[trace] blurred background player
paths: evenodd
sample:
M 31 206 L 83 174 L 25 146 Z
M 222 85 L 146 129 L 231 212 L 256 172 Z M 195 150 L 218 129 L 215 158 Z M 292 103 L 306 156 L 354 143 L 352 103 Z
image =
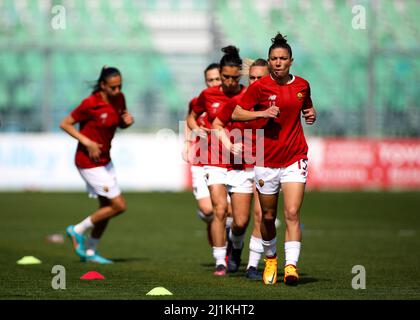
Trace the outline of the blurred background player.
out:
M 240 163 L 232 161 L 232 165 L 229 171 L 227 180 L 228 190 L 232 200 L 233 223 L 231 228 L 230 237 L 233 247 L 228 259 L 228 272 L 235 272 L 239 269 L 244 242 L 244 237 L 250 218 L 252 199 L 255 194 L 254 206 L 253 229 L 249 245 L 250 251 L 248 264 L 246 270 L 246 277 L 253 280 L 260 280 L 261 276 L 258 272 L 258 264 L 263 251 L 260 228 L 261 220 L 261 208 L 255 188 L 254 177 L 254 163 L 245 159 L 244 145 L 254 150 L 250 152 L 255 152 L 255 139 L 250 139 L 251 145 L 244 142 L 245 136 L 244 131 L 249 125 L 245 122 L 232 122 L 231 116 L 241 95 L 237 95 L 219 111 L 216 118 L 213 122 L 213 128 L 217 130 L 223 136 L 222 141 L 227 149 L 229 149 L 235 156 L 240 154 Z M 262 59 L 252 60 L 246 59 L 241 73 L 248 76 L 250 85 L 259 79 L 268 74 L 268 64 L 266 60 Z M 233 134 L 231 137 L 233 141 L 225 135 L 224 128 L 230 128 Z M 234 135 L 237 128 L 240 133 L 238 137 Z
M 303 200 L 308 167 L 308 148 L 300 120 L 301 111 L 303 112 L 307 124 L 313 124 L 316 118 L 310 95 L 309 83 L 304 79 L 289 73 L 293 61 L 291 48 L 285 37 L 278 33 L 273 40 L 268 52 L 270 71 L 270 76 L 264 78 L 257 82 L 245 93 L 234 112 L 233 119 L 240 119 L 247 121 L 262 118 L 268 118 L 261 122 L 261 128 L 265 129 L 264 140 L 264 164 L 255 166 L 255 179 L 261 204 L 262 212 L 261 232 L 263 240 L 264 252 L 267 258 L 262 281 L 266 284 L 275 284 L 277 280 L 277 264 L 275 219 L 277 215 L 278 194 L 281 188 L 283 195 L 284 216 L 286 225 L 285 240 L 285 257 L 284 280 L 285 284 L 295 284 L 299 278 L 296 265 L 298 261 L 301 245 L 300 210 Z M 253 108 L 257 111 L 249 111 Z
M 122 77 L 120 71 L 116 68 L 104 66 L 91 95 L 83 100 L 81 104 L 62 120 L 60 127 L 71 136 L 78 140 L 78 144 L 75 159 L 76 166 L 87 187 L 90 196 L 99 198 L 99 209 L 76 225 L 67 227 L 66 231 L 72 242 L 76 253 L 83 261 L 87 261 L 106 264 L 113 262 L 99 255 L 97 248 L 101 237 L 110 219 L 122 213 L 126 210 L 125 200 L 117 183 L 115 170 L 110 157 L 111 142 L 117 128 L 126 128 L 133 124 L 133 118 L 126 108 L 125 99 L 122 91 Z M 91 236 L 86 240 L 84 234 L 92 227 Z M 81 124 L 79 131 L 73 126 L 77 123 Z
M 188 125 L 191 130 L 195 130 L 200 137 L 208 139 L 208 162 L 204 167 L 213 207 L 214 219 L 211 227 L 213 243 L 213 255 L 216 261 L 216 270 L 214 274 L 218 276 L 225 276 L 227 267 L 226 256 L 227 249 L 226 242 L 226 234 L 225 229 L 228 206 L 226 184 L 227 168 L 229 164 L 229 159 L 223 159 L 223 147 L 219 146 L 218 141 L 215 142 L 216 150 L 212 149 L 212 140 L 210 135 L 208 135 L 208 130 L 204 130 L 198 125 L 197 120 L 202 113 L 207 112 L 209 123 L 214 120 L 218 111 L 232 98 L 245 90 L 245 87 L 240 84 L 241 70 L 242 61 L 239 55 L 239 50 L 233 46 L 229 46 L 222 48 L 224 55 L 221 59 L 220 64 L 220 73 L 222 82 L 221 86 L 217 87 L 209 88 L 201 92 L 196 104 L 187 119 Z
M 198 208 L 197 213 L 198 217 L 207 224 L 207 235 L 210 246 L 214 247 L 211 234 L 211 223 L 213 219 L 213 209 L 208 188 L 207 185 L 203 165 L 200 161 L 200 155 L 191 154 L 197 149 L 193 147 L 197 137 L 193 137 L 187 124 L 185 124 L 184 131 L 185 142 L 183 152 L 183 159 L 191 164 L 191 172 L 193 192 L 194 196 L 197 201 Z M 208 88 L 222 85 L 221 84 L 220 73 L 219 71 L 220 65 L 216 63 L 212 63 L 205 69 L 204 74 L 205 83 Z M 211 125 L 208 121 L 206 112 L 203 112 L 197 120 L 197 124 L 202 128 L 210 129 Z M 190 102 L 187 117 L 191 112 L 193 107 L 197 102 L 198 97 L 194 97 Z

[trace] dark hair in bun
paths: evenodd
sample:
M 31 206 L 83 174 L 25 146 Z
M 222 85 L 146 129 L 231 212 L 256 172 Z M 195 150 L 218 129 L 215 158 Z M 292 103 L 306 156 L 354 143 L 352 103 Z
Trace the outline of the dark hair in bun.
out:
M 220 67 L 222 68 L 225 66 L 239 67 L 240 69 L 242 66 L 242 60 L 239 55 L 239 49 L 236 47 L 231 45 L 221 49 L 221 51 L 225 53 L 221 60 L 220 61 Z
M 291 59 L 292 57 L 292 50 L 290 46 L 287 42 L 286 36 L 284 36 L 280 33 L 277 33 L 277 34 L 275 37 L 271 39 L 272 43 L 272 44 L 269 49 L 268 55 L 270 56 L 272 50 L 278 48 L 282 48 L 287 49 Z

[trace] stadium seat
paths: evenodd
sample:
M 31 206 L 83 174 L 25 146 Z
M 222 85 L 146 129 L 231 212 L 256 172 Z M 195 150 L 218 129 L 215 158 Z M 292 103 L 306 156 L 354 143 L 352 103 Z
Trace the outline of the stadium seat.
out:
M 336 109 L 349 115 L 358 113 L 361 118 L 369 100 L 369 73 L 372 72 L 374 84 L 373 102 L 378 113 L 378 123 L 384 123 L 384 109 L 403 114 L 402 119 L 410 119 L 411 113 L 417 115 L 419 96 L 417 85 L 420 69 L 417 59 L 419 30 L 417 21 L 420 14 L 420 7 L 417 0 L 363 2 L 368 15 L 367 30 L 356 30 L 352 28 L 354 2 L 325 0 L 267 1 L 240 0 L 236 1 L 149 0 L 141 1 L 117 0 L 67 0 L 60 3 L 66 10 L 66 29 L 53 31 L 50 24 L 51 3 L 43 0 L 2 0 L 0 4 L 0 41 L 2 48 L 0 55 L 0 66 L 3 77 L 0 92 L 21 85 L 13 95 L 14 103 L 3 95 L 0 99 L 1 110 L 24 110 L 37 107 L 41 102 L 45 79 L 50 79 L 51 109 L 56 120 L 90 92 L 89 82 L 97 79 L 101 67 L 105 64 L 116 65 L 123 73 L 127 103 L 140 114 L 146 111 L 146 100 L 154 104 L 147 107 L 159 114 L 172 114 L 155 121 L 156 128 L 167 127 L 178 121 L 177 114 L 183 113 L 190 98 L 203 89 L 202 70 L 210 61 L 217 61 L 221 56 L 220 47 L 230 44 L 238 46 L 243 57 L 254 58 L 266 56 L 269 43 L 277 30 L 286 34 L 293 48 L 295 61 L 292 71 L 310 80 L 313 100 L 318 109 L 340 124 Z M 344 132 L 351 135 L 358 124 L 346 127 L 331 126 L 331 135 Z M 382 125 L 380 135 L 392 134 L 390 127 Z M 326 134 L 325 129 L 315 127 L 315 133 Z M 49 69 L 46 52 L 52 53 Z M 161 87 L 165 88 L 167 94 L 158 94 Z M 407 80 L 403 87 L 399 87 L 403 78 Z M 4 111 L 3 117 L 9 117 L 9 111 Z M 374 60 L 369 60 L 370 54 L 374 54 Z M 134 127 L 142 129 L 137 121 Z M 23 90 L 30 90 L 25 96 Z

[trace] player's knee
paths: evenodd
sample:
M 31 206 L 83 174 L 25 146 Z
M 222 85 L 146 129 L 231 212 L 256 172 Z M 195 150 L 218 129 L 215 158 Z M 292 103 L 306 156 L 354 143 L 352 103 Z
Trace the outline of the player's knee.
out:
M 219 219 L 223 219 L 227 214 L 227 208 L 225 206 L 221 205 L 216 205 L 213 209 L 214 215 Z
M 213 210 L 212 206 L 200 206 L 198 207 L 198 211 L 200 211 L 203 215 L 208 216 L 213 216 Z
M 298 222 L 299 220 L 299 208 L 297 207 L 286 207 L 284 212 L 285 214 L 285 218 L 286 222 Z
M 270 221 L 274 221 L 277 213 L 275 209 L 267 209 L 266 211 L 265 209 L 262 215 L 262 220 L 265 221 L 269 222 Z
M 244 218 L 242 219 L 236 219 L 235 223 L 234 221 L 234 226 L 235 230 L 238 230 L 240 234 L 241 233 L 246 230 L 248 224 L 248 220 Z
M 111 205 L 115 215 L 117 215 L 121 214 L 127 210 L 127 207 L 125 201 L 122 199 L 118 199 L 120 200 L 113 201 Z

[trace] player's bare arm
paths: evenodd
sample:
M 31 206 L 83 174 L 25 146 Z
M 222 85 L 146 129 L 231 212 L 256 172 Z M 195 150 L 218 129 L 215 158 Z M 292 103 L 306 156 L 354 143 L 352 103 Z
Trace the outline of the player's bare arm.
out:
M 237 121 L 248 121 L 255 120 L 259 118 L 275 118 L 279 115 L 280 111 L 278 107 L 276 106 L 272 106 L 267 109 L 263 111 L 249 111 L 242 108 L 241 106 L 237 105 L 232 115 L 232 120 Z
M 90 139 L 78 131 L 74 126 L 76 122 L 71 115 L 64 118 L 60 124 L 60 128 L 79 141 L 83 145 L 87 148 L 90 158 L 95 161 L 99 161 L 101 153 L 101 149 L 102 145 L 95 142 Z
M 208 133 L 209 131 L 208 129 L 198 125 L 197 120 L 197 119 L 199 116 L 199 114 L 198 114 L 192 110 L 190 114 L 187 117 L 187 124 L 188 126 L 192 131 L 193 136 L 199 136 L 202 138 L 207 138 Z
M 231 143 L 231 142 L 224 129 L 224 126 L 221 120 L 217 117 L 216 117 L 212 124 L 212 128 L 216 131 L 218 139 L 220 140 L 227 150 L 228 148 L 232 154 L 236 155 L 242 152 L 242 143 Z

